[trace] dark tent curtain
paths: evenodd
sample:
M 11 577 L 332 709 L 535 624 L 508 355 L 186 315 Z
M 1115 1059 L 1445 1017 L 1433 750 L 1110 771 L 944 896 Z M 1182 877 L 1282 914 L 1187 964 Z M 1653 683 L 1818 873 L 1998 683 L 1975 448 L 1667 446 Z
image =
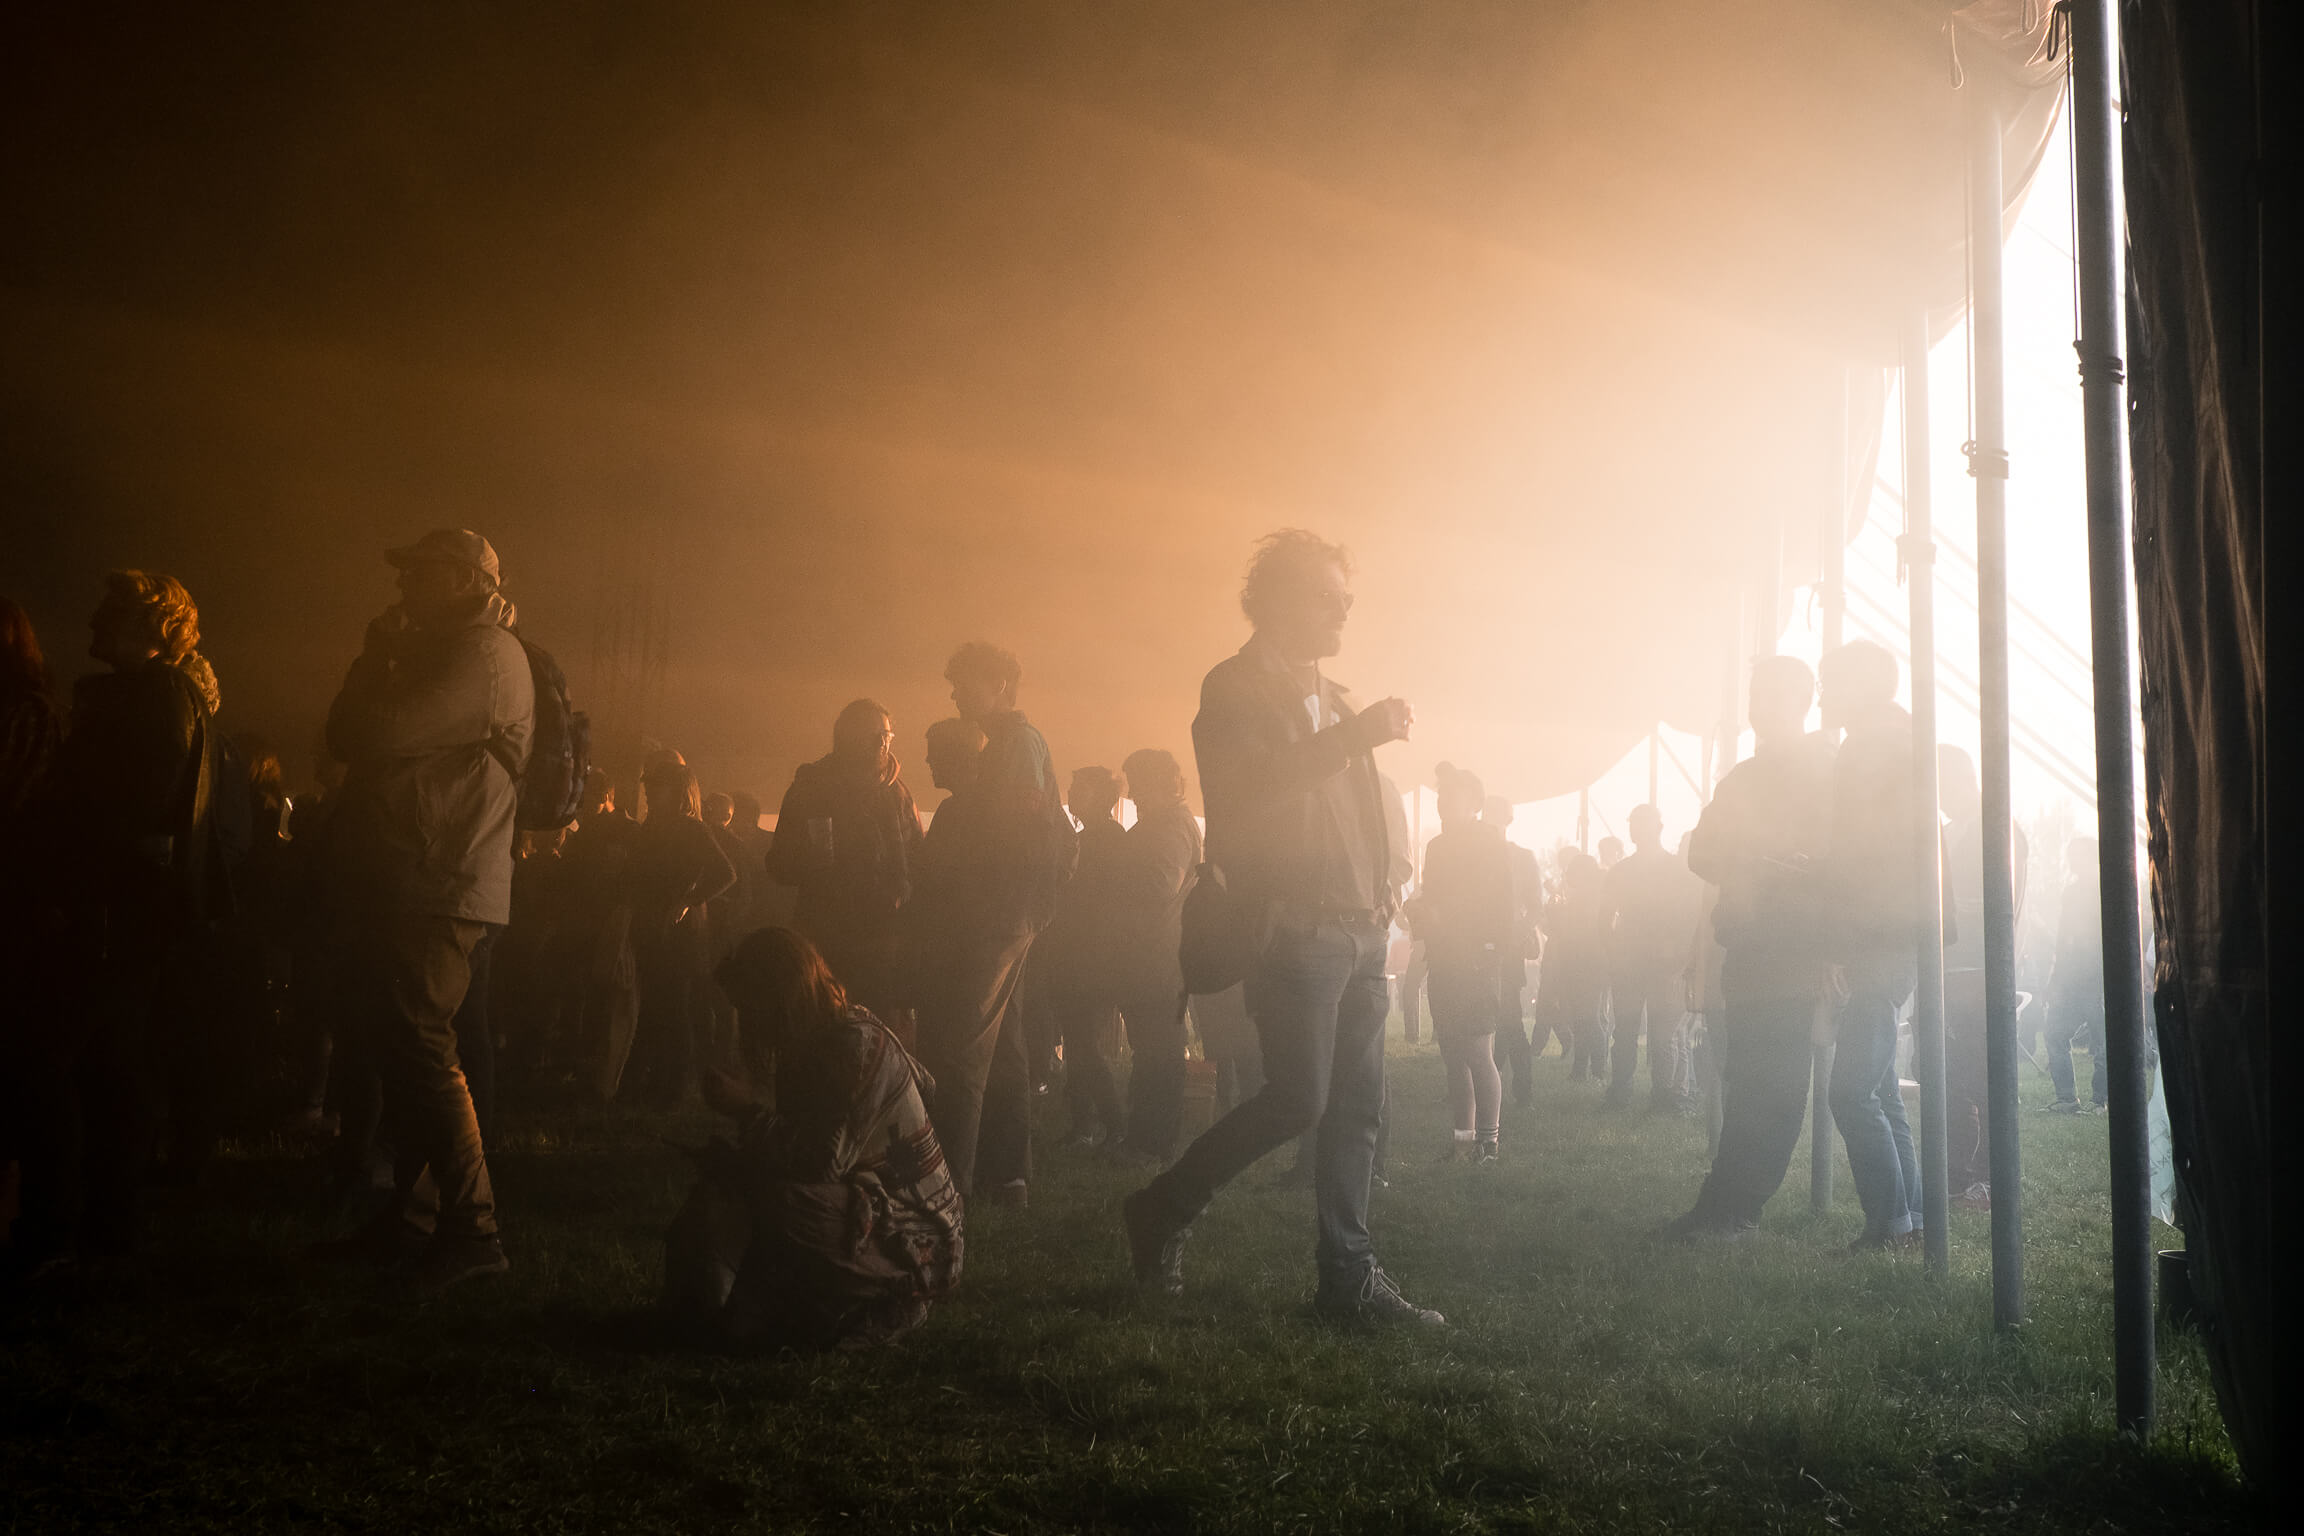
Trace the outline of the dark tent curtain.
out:
M 2262 572 L 2260 220 L 2251 166 L 2260 162 L 2254 8 L 2245 0 L 2145 0 L 2124 10 L 2126 192 L 2131 234 L 2131 360 L 2135 527 L 2152 892 L 2157 938 L 2154 998 L 2190 1254 L 2226 1419 L 2245 1468 L 2257 1479 L 2275 1478 L 2274 1418 L 2281 1394 L 2276 1283 L 2267 976 L 2266 659 Z

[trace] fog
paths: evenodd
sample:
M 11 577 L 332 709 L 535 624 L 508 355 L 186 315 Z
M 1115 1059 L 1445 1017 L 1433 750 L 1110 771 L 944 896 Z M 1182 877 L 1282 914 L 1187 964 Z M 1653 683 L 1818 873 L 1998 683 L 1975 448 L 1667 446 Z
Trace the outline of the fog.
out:
M 1955 69 L 2010 75 L 2010 195 L 2019 193 L 2049 123 L 2021 5 L 1842 4 L 1840 0 L 1663 0 L 1647 5 L 1286 3 L 320 7 L 233 16 L 157 6 L 12 8 L 0 44 L 10 237 L 0 244 L 0 587 L 30 606 L 68 673 L 104 568 L 137 565 L 179 575 L 199 600 L 230 723 L 301 748 L 391 582 L 379 552 L 435 525 L 476 527 L 496 542 L 528 633 L 558 653 L 613 754 L 646 737 L 681 747 L 708 782 L 774 795 L 853 695 L 889 704 L 907 757 L 944 706 L 941 662 L 959 640 L 986 637 L 1023 657 L 1024 703 L 1068 766 L 1186 742 L 1200 675 L 1245 635 L 1234 599 L 1250 541 L 1277 525 L 1317 527 L 1359 555 L 1358 610 L 1336 677 L 1416 702 L 1420 726 L 1392 771 L 1422 779 L 1435 758 L 1478 764 L 1495 791 L 1530 801 L 1587 783 L 1658 719 L 1701 731 L 1718 716 L 1722 649 L 1746 595 L 1815 580 L 1818 530 L 1861 507 L 1899 317 L 1926 304 L 1942 330 L 1958 312 L 1963 231 Z

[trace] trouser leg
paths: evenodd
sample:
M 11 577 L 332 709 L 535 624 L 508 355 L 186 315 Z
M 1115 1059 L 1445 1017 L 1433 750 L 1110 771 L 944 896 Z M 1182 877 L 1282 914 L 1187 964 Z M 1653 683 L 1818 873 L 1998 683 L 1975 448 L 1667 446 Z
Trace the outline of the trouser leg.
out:
M 1668 967 L 1653 967 L 1642 972 L 1639 979 L 1640 1006 L 1645 1020 L 1649 1057 L 1650 1097 L 1652 1107 L 1676 1106 L 1687 1099 L 1689 1077 L 1685 1046 L 1686 1018 L 1684 986 L 1678 972 Z
M 1637 1072 L 1640 1041 L 1646 1017 L 1643 1006 L 1645 993 L 1634 976 L 1622 975 L 1613 980 L 1610 995 L 1614 1010 L 1608 1093 L 1611 1103 L 1629 1102 Z M 1650 1053 L 1653 1062 L 1655 1042 L 1651 1038 Z
M 1716 1218 L 1753 1223 L 1784 1180 L 1807 1112 L 1815 1005 L 1812 1000 L 1729 1002 L 1720 1031 L 1723 1113 L 1717 1153 L 1696 1204 L 1698 1211 Z
M 377 926 L 371 978 L 377 989 L 379 1062 L 398 1150 L 396 1180 L 402 1215 L 418 1226 L 436 1205 L 438 1230 L 457 1236 L 492 1236 L 497 1229 L 493 1192 L 470 1092 L 457 1052 L 454 1019 L 470 981 L 469 956 L 484 930 L 480 923 L 422 914 L 386 915 Z
M 1256 1025 L 1263 1083 L 1199 1137 L 1146 1190 L 1181 1221 L 1194 1219 L 1219 1189 L 1260 1158 L 1321 1123 L 1328 1104 L 1343 998 L 1356 979 L 1356 945 L 1349 931 L 1330 922 L 1306 929 L 1286 927 L 1274 934 L 1251 979 L 1247 1005 Z
M 1884 1092 L 1895 1093 L 1896 1002 L 1879 991 L 1859 988 L 1840 1009 L 1829 1097 L 1830 1107 L 1848 1155 L 1853 1180 L 1865 1213 L 1867 1236 L 1898 1236 L 1910 1230 L 1913 1202 L 1905 1195 L 1903 1172 Z
M 2099 1108 L 2107 1106 L 2109 1087 L 2109 1067 L 2106 1051 L 2106 1025 L 2100 997 L 2093 1001 L 2084 1035 L 2084 1043 L 2091 1054 L 2092 1068 L 2092 1102 Z
M 974 1172 L 983 1188 L 1019 1182 L 1030 1182 L 1030 1125 L 1033 1097 L 1031 1030 L 1013 995 L 999 1024 L 991 1070 L 987 1078 Z
M 2072 1053 L 2073 1038 L 2086 1020 L 2060 1000 L 2051 1013 L 2044 1040 L 2047 1067 L 2058 1100 L 2069 1103 L 2076 1101 L 2076 1084 Z
M 955 1182 L 964 1196 L 974 1194 L 980 1138 L 1001 1034 L 1033 936 L 1028 929 L 953 949 L 920 1010 L 920 1033 L 923 1062 L 937 1083 L 931 1117 Z M 1020 1031 L 1013 1049 L 1022 1057 Z
M 1067 1105 L 1074 1135 L 1086 1136 L 1099 1126 L 1108 1137 L 1118 1137 L 1124 1124 L 1120 1098 L 1103 1045 L 1113 1007 L 1109 1002 L 1084 993 L 1065 997 L 1058 1004 L 1059 1032 L 1063 1050 Z
M 465 1074 L 483 1146 L 494 1139 L 495 1112 L 496 1056 L 491 1009 L 494 946 L 502 926 L 486 925 L 469 958 L 469 981 L 452 1022 L 458 1060 Z
M 1181 1117 L 1186 1078 L 1186 999 L 1179 981 L 1172 989 L 1165 986 L 1150 988 L 1122 1006 L 1129 1030 L 1133 1063 L 1128 1092 L 1129 1108 L 1128 1142 L 1138 1150 L 1164 1159 L 1173 1152 Z
M 1316 1132 L 1317 1262 L 1324 1286 L 1353 1288 L 1374 1260 L 1368 1229 L 1368 1209 L 1384 1100 L 1384 1022 L 1389 997 L 1383 973 L 1384 943 L 1381 932 L 1344 931 L 1354 950 L 1352 967 L 1337 1003 L 1327 1101 Z
M 1401 1004 L 1405 1039 L 1409 1043 L 1417 1043 L 1420 1038 L 1424 999 L 1428 973 L 1428 960 L 1425 946 L 1421 941 L 1412 943 L 1409 960 L 1402 979 Z

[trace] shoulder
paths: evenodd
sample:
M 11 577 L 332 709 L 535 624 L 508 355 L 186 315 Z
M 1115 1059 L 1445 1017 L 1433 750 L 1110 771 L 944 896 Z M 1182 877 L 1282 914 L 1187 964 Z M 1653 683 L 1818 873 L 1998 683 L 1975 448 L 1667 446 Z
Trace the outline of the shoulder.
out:
M 1202 701 L 1204 707 L 1210 704 L 1231 705 L 1253 696 L 1262 671 L 1251 654 L 1245 649 L 1218 662 L 1203 678 Z

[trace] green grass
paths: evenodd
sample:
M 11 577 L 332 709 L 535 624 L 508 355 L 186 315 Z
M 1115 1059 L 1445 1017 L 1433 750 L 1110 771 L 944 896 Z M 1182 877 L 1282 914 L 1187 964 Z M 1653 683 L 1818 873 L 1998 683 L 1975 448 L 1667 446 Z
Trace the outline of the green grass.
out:
M 972 1226 L 965 1290 L 902 1347 L 861 1357 L 728 1359 L 663 1348 L 647 1325 L 664 1227 L 688 1180 L 665 1135 L 697 1139 L 703 1126 L 603 1116 L 555 1124 L 517 1120 L 494 1158 L 515 1271 L 427 1304 L 300 1262 L 304 1172 L 256 1149 L 228 1161 L 200 1206 L 162 1211 L 153 1261 L 0 1321 L 0 1530 L 967 1530 L 1004 1531 L 2239 1530 L 2262 1517 L 2238 1487 L 2197 1346 L 2163 1333 L 2160 1431 L 2147 1448 L 2113 1436 L 2102 1119 L 2025 1118 L 2031 1324 L 2013 1337 L 1990 1329 L 1985 1217 L 1956 1215 L 1952 1276 L 1931 1283 L 1917 1260 L 1843 1254 L 1859 1222 L 1843 1163 L 1833 1212 L 1809 1213 L 1804 1149 L 1759 1234 L 1725 1251 L 1658 1248 L 1644 1234 L 1686 1205 L 1704 1166 L 1697 1122 L 1608 1116 L 1548 1059 L 1539 1106 L 1507 1124 L 1507 1166 L 1485 1173 L 1433 1164 L 1443 1139 L 1436 1059 L 1395 1042 L 1393 1182 L 1374 1204 L 1379 1251 L 1412 1297 L 1448 1312 L 1446 1333 L 1363 1335 L 1324 1327 L 1309 1311 L 1310 1196 L 1274 1183 L 1278 1160 L 1248 1174 L 1201 1222 L 1183 1301 L 1139 1297 L 1124 1282 L 1114 1211 L 1131 1178 L 1092 1161 L 1046 1156 L 1030 1211 L 989 1211 Z

